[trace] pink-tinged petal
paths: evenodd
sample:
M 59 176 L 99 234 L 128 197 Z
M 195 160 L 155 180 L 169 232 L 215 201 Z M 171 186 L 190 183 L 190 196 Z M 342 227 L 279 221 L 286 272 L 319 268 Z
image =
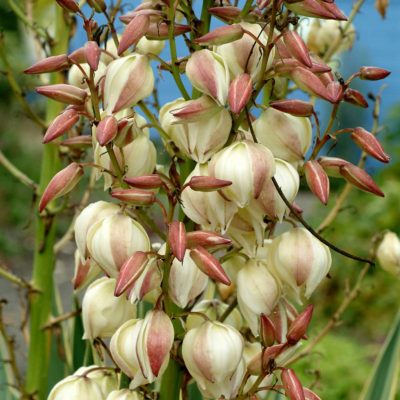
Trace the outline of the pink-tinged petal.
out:
M 262 369 L 265 370 L 268 366 L 272 360 L 276 359 L 285 349 L 286 348 L 286 344 L 279 344 L 268 347 L 262 354 Z
M 53 72 L 61 71 L 69 68 L 69 63 L 67 55 L 63 55 L 51 56 L 39 61 L 28 68 L 23 72 L 26 74 L 37 74 Z
M 95 41 L 89 41 L 85 44 L 84 49 L 85 57 L 87 62 L 92 70 L 95 71 L 99 68 L 98 67 L 100 59 L 101 51 L 98 45 Z
M 117 297 L 121 295 L 136 282 L 144 270 L 148 262 L 148 254 L 141 251 L 137 251 L 123 264 L 119 272 L 118 278 L 116 284 L 115 291 L 114 293 Z
M 306 66 L 310 68 L 312 67 L 312 61 L 307 47 L 303 40 L 297 32 L 286 29 L 283 34 L 283 39 L 286 47 L 292 55 L 296 59 Z
M 384 193 L 380 189 L 371 177 L 371 176 L 367 174 L 364 170 L 350 163 L 340 167 L 340 173 L 348 182 L 362 190 L 366 191 L 381 197 L 384 197 Z
M 147 341 L 146 345 L 147 349 L 147 353 L 152 373 L 157 377 L 166 358 L 169 357 L 169 353 L 172 347 L 174 339 L 174 330 L 170 319 L 163 311 L 157 310 L 153 310 L 153 315 L 149 323 L 150 325 L 147 335 Z
M 206 248 L 209 247 L 214 247 L 231 245 L 232 241 L 214 232 L 202 231 L 196 231 L 192 232 L 187 232 L 187 248 L 193 248 L 199 246 Z
M 310 189 L 315 196 L 325 205 L 328 203 L 329 197 L 330 185 L 328 176 L 318 161 L 314 160 L 310 160 L 305 163 L 304 168 L 307 183 Z
M 344 93 L 343 100 L 354 105 L 359 106 L 364 108 L 368 108 L 368 103 L 364 96 L 358 91 L 354 89 L 348 88 L 347 88 Z
M 74 148 L 81 148 L 92 147 L 92 139 L 90 136 L 86 135 L 79 135 L 81 136 L 77 136 L 66 139 L 61 142 L 60 141 L 60 145 L 69 147 Z
M 314 111 L 312 103 L 300 100 L 292 99 L 285 99 L 283 100 L 278 100 L 270 102 L 269 106 L 279 111 L 283 112 L 299 117 L 308 117 L 312 115 Z
M 125 29 L 121 37 L 118 48 L 118 55 L 123 54 L 131 45 L 136 45 L 139 41 L 145 34 L 148 30 L 150 25 L 150 20 L 149 16 L 145 15 L 137 15 L 131 20 Z
M 306 400 L 321 400 L 321 398 L 312 391 L 310 389 L 303 387 L 303 389 L 305 397 Z
M 353 141 L 359 145 L 361 149 L 365 151 L 368 154 L 380 161 L 385 163 L 389 162 L 390 158 L 385 152 L 382 146 L 376 137 L 371 133 L 367 131 L 362 127 L 358 127 L 353 130 L 351 136 Z
M 180 104 L 178 108 L 175 108 L 169 111 L 175 118 L 176 120 L 171 123 L 183 123 L 194 122 L 206 117 L 210 117 L 216 113 L 220 109 L 214 100 L 207 96 L 202 96 L 197 99 L 186 101 Z
M 331 97 L 331 102 L 335 103 L 339 103 L 343 98 L 343 89 L 342 85 L 338 82 L 331 82 L 327 85 L 327 89 L 330 99 Z
M 195 43 L 202 45 L 220 45 L 241 39 L 244 33 L 243 28 L 238 24 L 234 24 L 230 25 L 219 27 L 208 33 L 196 39 L 195 38 Z
M 149 205 L 153 204 L 156 200 L 155 192 L 141 189 L 116 189 L 111 192 L 112 197 L 124 202 L 138 206 Z
M 54 119 L 54 120 L 50 125 L 45 134 L 42 142 L 45 144 L 61 136 L 65 133 L 72 128 L 79 119 L 79 115 L 77 111 L 73 109 L 68 109 Z
M 291 400 L 305 400 L 304 390 L 300 382 L 295 373 L 292 369 L 283 369 L 281 375 L 282 382 L 284 387 L 286 396 Z
M 150 175 L 142 176 L 130 178 L 125 178 L 124 181 L 129 185 L 136 188 L 143 189 L 151 189 L 160 188 L 163 184 L 163 182 L 158 174 L 152 174 Z
M 191 250 L 190 255 L 192 259 L 200 270 L 212 279 L 216 281 L 229 286 L 231 283 L 231 281 L 226 273 L 217 259 L 201 246 L 197 246 L 197 247 Z
M 276 339 L 276 333 L 275 326 L 271 319 L 267 316 L 263 314 L 261 314 L 260 319 L 260 339 L 262 343 L 265 347 L 268 347 L 273 345 Z
M 78 12 L 80 10 L 79 6 L 75 1 L 71 0 L 56 0 L 57 4 L 59 5 L 66 10 L 74 13 Z
M 90 270 L 91 262 L 90 258 L 86 259 L 83 263 L 79 257 L 79 261 L 76 274 L 75 275 L 73 281 L 73 286 L 74 290 L 78 289 L 82 284 L 85 280 Z
M 340 168 L 351 163 L 343 159 L 335 157 L 320 157 L 318 160 L 319 163 L 328 175 L 328 176 L 339 177 L 340 177 Z
M 212 7 L 207 10 L 210 14 L 222 19 L 222 20 L 227 21 L 235 20 L 240 14 L 241 13 L 241 9 L 237 7 L 231 6 L 225 6 L 221 7 Z
M 79 64 L 86 63 L 87 61 L 87 60 L 84 47 L 81 47 L 77 49 L 70 54 L 69 54 L 68 58 L 72 63 Z
M 118 132 L 118 120 L 112 115 L 110 115 L 101 120 L 96 129 L 96 137 L 100 145 L 104 146 L 110 143 L 116 136 Z
M 39 212 L 42 212 L 48 204 L 51 201 L 66 194 L 74 188 L 81 178 L 83 174 L 83 170 L 82 166 L 74 162 L 65 168 L 57 173 L 50 181 L 45 190 L 41 198 L 39 205 Z
M 391 72 L 385 69 L 376 67 L 368 66 L 364 66 L 366 67 L 361 67 L 359 72 L 360 74 L 360 79 L 367 80 L 380 80 L 386 78 L 387 76 L 391 74 Z
M 231 185 L 232 183 L 231 181 L 215 178 L 211 176 L 193 176 L 187 184 L 192 190 L 196 191 L 209 192 L 217 190 Z
M 182 262 L 184 258 L 186 249 L 186 231 L 185 226 L 182 222 L 178 221 L 174 221 L 169 225 L 168 236 L 168 241 L 171 247 L 172 252 L 177 259 Z
M 68 104 L 77 105 L 83 105 L 87 96 L 87 92 L 84 90 L 74 86 L 66 84 L 55 84 L 53 85 L 41 86 L 36 88 L 36 92 L 57 101 Z
M 303 338 L 306 334 L 307 330 L 312 318 L 313 310 L 313 305 L 308 305 L 304 311 L 297 316 L 295 320 L 291 323 L 290 327 L 286 336 L 289 344 L 295 344 Z
M 230 109 L 233 113 L 238 115 L 245 107 L 249 101 L 251 97 L 253 90 L 252 81 L 250 75 L 246 73 L 239 75 L 231 82 L 229 89 L 228 96 L 228 101 Z

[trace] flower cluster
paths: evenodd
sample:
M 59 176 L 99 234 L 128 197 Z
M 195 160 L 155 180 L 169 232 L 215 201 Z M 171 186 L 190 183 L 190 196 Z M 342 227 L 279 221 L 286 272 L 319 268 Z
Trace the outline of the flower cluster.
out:
M 333 131 L 330 121 L 324 134 L 312 102 L 287 97 L 287 93 L 299 90 L 333 105 L 332 122 L 342 101 L 364 108 L 369 105 L 362 93 L 350 87 L 355 79 L 379 80 L 390 73 L 377 67 L 363 67 L 346 80 L 337 77 L 329 58 L 352 47 L 356 31 L 332 0 L 260 1 L 243 10 L 225 3 L 205 10 L 206 14 L 225 23 L 210 32 L 205 21 L 198 20 L 189 2 L 147 1 L 119 18 L 125 25 L 123 32 L 107 41 L 96 39 L 96 22 L 85 15 L 74 0 L 56 0 L 63 8 L 83 21 L 88 37 L 87 43 L 70 54 L 48 57 L 24 71 L 33 74 L 68 70 L 67 83 L 37 87 L 37 92 L 68 106 L 50 125 L 42 141 L 63 147 L 69 165 L 54 176 L 41 197 L 40 213 L 52 213 L 54 199 L 70 193 L 84 175 L 84 169 L 93 168 L 95 178 L 102 181 L 109 198 L 86 205 L 75 219 L 76 262 L 74 289 L 86 288 L 82 302 L 84 339 L 107 347 L 115 367 L 129 378 L 130 384 L 118 391 L 117 377 L 110 366 L 82 368 L 53 387 L 49 399 L 79 398 L 94 399 L 141 399 L 154 389 L 142 390 L 143 386 L 160 381 L 168 368 L 176 368 L 186 375 L 186 384 L 193 378 L 205 399 L 257 399 L 267 391 L 283 390 L 290 399 L 318 399 L 317 395 L 303 386 L 287 363 L 305 338 L 313 308 L 309 305 L 300 313 L 293 304 L 303 305 L 329 273 L 332 262 L 330 244 L 305 223 L 296 199 L 302 179 L 320 202 L 328 204 L 330 177 L 340 178 L 363 190 L 383 197 L 381 190 L 363 168 L 343 159 L 320 155 L 326 144 L 346 133 L 362 151 L 382 162 L 390 161 L 374 134 L 359 126 Z M 182 97 L 158 106 L 154 66 L 172 75 Z M 383 249 L 378 255 L 389 270 L 398 272 L 399 259 Z M 182 35 L 188 45 L 186 57 L 177 59 L 175 37 Z M 103 0 L 92 0 L 88 2 L 97 13 L 107 10 Z M 296 29 L 301 16 L 313 17 L 308 29 Z M 160 55 L 167 40 L 172 60 L 164 61 Z M 159 132 L 163 148 L 155 149 L 153 130 Z M 181 75 L 185 74 L 193 90 L 190 97 Z M 394 238 L 385 237 L 386 246 L 394 247 Z M 161 155 L 169 160 L 160 166 Z M 148 99 L 153 93 L 155 106 Z

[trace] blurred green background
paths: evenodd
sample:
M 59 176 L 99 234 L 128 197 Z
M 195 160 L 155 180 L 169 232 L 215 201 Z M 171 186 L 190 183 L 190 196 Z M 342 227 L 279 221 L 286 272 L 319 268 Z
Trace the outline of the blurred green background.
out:
M 374 178 L 385 193 L 384 199 L 353 189 L 345 205 L 334 223 L 323 233 L 329 240 L 355 254 L 367 256 L 371 246 L 371 239 L 378 232 L 389 229 L 400 235 L 400 139 L 399 58 L 398 45 L 388 35 L 392 30 L 394 37 L 399 35 L 400 4 L 396 2 L 390 5 L 387 20 L 381 21 L 369 0 L 355 23 L 359 36 L 352 51 L 341 60 L 339 70 L 345 77 L 362 65 L 376 65 L 394 70 L 387 82 L 388 86 L 383 93 L 381 124 L 383 128 L 379 136 L 393 161 L 384 168 L 373 162 L 368 162 L 368 171 L 374 174 Z M 343 323 L 329 334 L 308 358 L 299 362 L 296 368 L 304 385 L 313 388 L 325 400 L 356 399 L 370 372 L 374 360 L 395 316 L 400 304 L 400 282 L 377 267 L 369 270 L 361 289 L 360 295 L 343 315 Z M 12 177 L 0 166 L 0 263 L 20 275 L 29 279 L 32 259 L 33 231 L 32 222 L 32 193 Z M 33 180 L 38 180 L 41 151 L 41 132 L 22 112 L 12 93 L 4 76 L 4 63 L 0 62 L 0 150 Z M 314 336 L 329 319 L 343 298 L 345 288 L 352 285 L 362 265 L 335 254 L 331 276 L 313 296 L 311 302 L 316 305 L 310 336 Z M 28 94 L 28 99 L 34 100 L 31 91 L 39 80 L 25 77 L 20 73 L 32 60 L 32 49 L 20 24 L 5 3 L 0 1 L 0 28 L 4 36 L 5 53 L 21 86 Z M 342 108 L 339 117 L 341 127 L 362 125 L 367 129 L 371 128 L 371 107 L 364 111 L 349 105 Z M 329 211 L 313 200 L 304 190 L 299 202 L 306 210 L 305 217 L 316 227 Z M 71 290 L 69 283 L 73 267 L 71 253 L 67 248 L 66 260 L 57 273 L 66 290 Z M 360 153 L 349 141 L 341 140 L 333 153 L 355 161 Z M 1 297 L 17 303 L 19 298 L 8 283 L 0 280 Z M 10 306 L 7 317 L 17 333 L 21 319 L 16 304 Z M 366 94 L 371 91 L 377 95 L 382 83 L 361 82 L 357 88 Z M 341 181 L 332 180 L 332 194 L 328 209 L 333 206 L 336 194 L 345 184 Z M 351 7 L 351 1 L 337 1 L 347 12 Z M 32 105 L 40 111 L 40 104 L 35 101 Z M 62 234 L 65 224 L 61 223 L 59 229 Z M 23 361 L 22 347 L 19 355 Z M 327 110 L 320 108 L 322 115 Z

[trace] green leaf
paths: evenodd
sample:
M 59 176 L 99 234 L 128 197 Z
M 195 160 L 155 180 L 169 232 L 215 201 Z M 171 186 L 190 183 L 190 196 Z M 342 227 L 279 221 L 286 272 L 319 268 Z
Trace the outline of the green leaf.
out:
M 376 361 L 371 375 L 360 397 L 360 400 L 394 400 L 395 398 L 400 366 L 400 311 L 395 320 L 378 357 Z

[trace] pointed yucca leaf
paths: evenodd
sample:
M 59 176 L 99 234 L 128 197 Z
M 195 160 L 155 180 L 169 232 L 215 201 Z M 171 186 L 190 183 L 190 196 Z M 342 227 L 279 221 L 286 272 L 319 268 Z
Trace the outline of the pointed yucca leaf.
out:
M 400 366 L 400 312 L 399 312 L 384 343 L 375 363 L 372 373 L 366 384 L 360 397 L 360 400 L 394 400 L 395 398 Z

